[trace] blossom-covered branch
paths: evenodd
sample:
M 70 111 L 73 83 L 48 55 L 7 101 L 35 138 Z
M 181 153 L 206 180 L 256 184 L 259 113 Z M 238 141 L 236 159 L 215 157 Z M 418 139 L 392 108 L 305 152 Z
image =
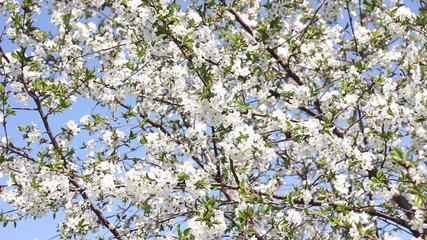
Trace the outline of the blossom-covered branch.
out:
M 426 154 L 427 138 L 426 41 L 427 9 L 424 2 L 338 0 L 334 1 L 194 1 L 139 0 L 117 1 L 11 1 L 2 3 L 0 18 L 6 21 L 0 44 L 0 116 L 1 128 L 0 157 L 0 197 L 5 204 L 0 222 L 18 224 L 25 218 L 42 218 L 51 213 L 61 213 L 62 219 L 56 229 L 61 239 L 83 239 L 96 236 L 101 239 L 220 239 L 342 239 L 424 239 L 427 235 Z

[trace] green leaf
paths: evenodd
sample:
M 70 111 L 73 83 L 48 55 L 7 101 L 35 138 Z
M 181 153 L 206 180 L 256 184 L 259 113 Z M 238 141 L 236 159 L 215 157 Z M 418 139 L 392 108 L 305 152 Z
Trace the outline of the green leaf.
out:
M 394 152 L 398 159 L 403 160 L 405 160 L 405 158 L 403 150 L 399 148 L 395 147 L 392 148 Z
M 382 170 L 378 170 L 376 174 L 376 178 L 379 179 L 383 179 L 381 178 L 385 175 L 383 175 L 383 171 Z
M 184 230 L 184 236 L 186 236 L 190 234 L 191 232 L 191 228 L 188 228 Z
M 83 181 L 87 181 L 90 180 L 92 175 L 90 174 L 86 174 L 81 177 Z
M 423 200 L 421 196 L 417 195 L 413 201 L 412 200 L 413 205 L 418 206 L 416 207 L 421 207 L 423 204 Z

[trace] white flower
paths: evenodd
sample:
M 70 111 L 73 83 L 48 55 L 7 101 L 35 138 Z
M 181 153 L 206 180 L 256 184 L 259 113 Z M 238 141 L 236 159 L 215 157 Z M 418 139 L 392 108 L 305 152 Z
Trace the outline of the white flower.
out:
M 68 128 L 72 133 L 74 135 L 76 135 L 79 131 L 80 133 L 80 128 L 78 126 L 75 122 L 74 120 L 71 120 L 66 123 L 66 124 Z
M 200 23 L 202 20 L 202 19 L 199 15 L 198 13 L 191 9 L 188 12 L 188 17 L 195 22 L 196 25 Z
M 92 149 L 96 147 L 96 141 L 92 139 L 90 140 L 86 143 L 86 149 Z
M 108 174 L 104 176 L 103 175 L 100 186 L 102 191 L 105 192 L 107 192 L 113 190 L 115 187 L 115 177 L 113 175 L 109 174 Z
M 5 146 L 12 141 L 12 138 L 9 136 L 8 138 L 4 137 L 1 138 L 1 144 Z
M 82 118 L 81 116 L 80 123 L 84 125 L 88 125 L 90 122 L 90 120 L 91 116 L 89 115 L 84 115 Z
M 31 142 L 35 142 L 39 140 L 41 135 L 41 133 L 40 129 L 36 128 L 37 125 L 33 123 L 31 123 L 30 128 L 30 130 L 27 135 L 28 137 L 28 141 Z
M 311 193 L 310 190 L 306 189 L 305 189 L 301 192 L 303 193 L 302 198 L 303 196 L 304 204 L 306 205 L 310 203 L 310 202 L 313 198 Z
M 302 213 L 294 209 L 291 209 L 287 211 L 287 220 L 292 223 L 297 225 L 301 224 L 303 219 L 302 218 Z
M 402 6 L 398 8 L 395 14 L 399 19 L 400 20 L 405 20 L 406 18 L 410 18 L 414 16 L 414 14 L 411 10 L 410 8 Z
M 425 216 L 421 210 L 417 209 L 415 212 L 414 218 L 408 223 L 411 225 L 411 229 L 419 232 L 423 233 L 426 228 L 427 228 L 427 224 L 424 223 L 424 220 Z
M 336 180 L 334 180 L 336 190 L 340 193 L 344 195 L 347 195 L 349 193 L 349 189 L 350 185 L 348 181 L 347 180 L 347 176 L 343 174 L 341 174 L 336 176 Z
M 112 144 L 113 140 L 113 132 L 109 131 L 110 130 L 105 130 L 101 132 L 101 134 L 102 142 L 107 145 L 108 145 L 108 146 Z

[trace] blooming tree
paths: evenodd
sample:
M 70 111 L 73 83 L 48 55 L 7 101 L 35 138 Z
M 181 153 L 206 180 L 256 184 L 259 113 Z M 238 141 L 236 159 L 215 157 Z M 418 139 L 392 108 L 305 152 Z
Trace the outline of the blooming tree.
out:
M 63 213 L 58 230 L 60 238 L 138 239 L 153 238 L 186 239 L 362 239 L 398 239 L 403 236 L 423 239 L 427 238 L 427 181 L 426 176 L 427 122 L 427 7 L 424 1 L 338 0 L 239 1 L 69 0 L 0 1 L 0 13 L 7 21 L 1 35 L 0 62 L 0 120 L 1 124 L 0 171 L 3 181 L 0 197 L 11 208 L 0 213 L 0 220 L 4 225 L 28 218 L 43 218 L 49 213 Z M 37 23 L 42 17 L 50 19 L 51 26 Z

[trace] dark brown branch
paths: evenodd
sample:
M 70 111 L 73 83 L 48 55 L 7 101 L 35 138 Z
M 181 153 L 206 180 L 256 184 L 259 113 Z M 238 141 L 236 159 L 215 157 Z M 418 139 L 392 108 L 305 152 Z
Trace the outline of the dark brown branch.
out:
M 48 116 L 45 114 L 44 113 L 42 104 L 38 97 L 33 94 L 30 94 L 30 95 L 33 99 L 35 101 L 37 108 L 37 110 L 41 118 L 46 131 L 51 142 L 55 149 L 55 150 L 59 151 L 61 149 L 55 138 L 55 137 L 48 121 Z M 65 163 L 65 158 L 64 160 L 64 165 Z
M 86 202 L 91 210 L 93 211 L 98 218 L 98 219 L 102 224 L 104 226 L 114 235 L 116 239 L 120 240 L 122 239 L 120 234 L 116 227 L 110 223 L 101 210 L 98 209 L 91 201 L 85 190 L 81 188 L 79 184 L 76 182 L 74 178 L 70 178 L 70 183 L 78 190 L 80 194 Z
M 172 138 L 172 134 L 162 125 L 157 123 L 152 120 L 147 116 L 140 114 L 141 117 L 145 120 L 152 126 L 159 129 L 162 132 L 167 135 L 167 136 Z M 117 101 L 115 102 L 124 108 L 130 111 L 131 107 L 127 105 L 120 101 Z M 176 143 L 181 143 L 181 141 L 176 139 L 173 139 L 178 142 Z
M 20 111 L 18 110 L 27 111 L 35 111 L 38 109 L 36 108 L 27 108 L 15 107 L 10 108 L 13 110 L 17 110 Z
M 215 157 L 217 161 L 216 164 L 217 172 L 215 178 L 217 178 L 220 182 L 221 176 L 221 169 L 220 164 L 218 160 L 219 153 L 216 142 L 216 134 L 215 129 L 212 125 L 211 130 L 212 128 L 212 142 L 213 144 Z
M 270 47 L 265 48 L 270 54 L 279 64 L 286 72 L 286 75 L 294 80 L 300 86 L 305 84 L 303 80 L 297 75 L 292 71 L 288 63 L 286 63 L 284 59 L 280 57 L 275 49 Z M 254 38 L 254 34 L 252 28 L 245 21 L 234 9 L 230 8 L 228 10 L 236 19 L 243 28 Z
M 192 57 L 189 55 L 187 53 L 182 45 L 182 43 L 176 38 L 171 34 L 168 35 L 172 38 L 172 41 L 177 45 L 181 52 L 183 54 L 185 58 L 192 66 L 191 68 L 195 71 L 197 75 L 204 85 L 205 86 L 207 86 L 207 82 L 205 80 L 199 72 L 194 66 L 194 64 L 192 60 Z
M 235 169 L 233 160 L 230 157 L 229 159 L 230 169 L 234 178 L 234 181 L 235 179 L 237 185 L 240 185 L 240 181 L 237 174 Z
M 350 12 L 350 10 L 349 1 L 347 0 L 346 3 L 347 12 L 349 20 L 351 31 L 353 36 L 353 40 L 355 45 L 355 50 L 356 56 L 359 56 L 358 44 L 355 33 L 353 23 L 353 18 Z
M 24 80 L 23 74 L 19 75 L 19 79 L 24 86 L 26 91 L 33 100 L 37 106 L 37 110 L 41 118 L 46 131 L 57 154 L 59 154 L 64 162 L 64 167 L 66 167 L 66 162 L 67 162 L 65 158 L 62 154 L 62 150 L 55 137 L 49 123 L 48 119 L 48 115 L 43 112 L 43 106 L 41 101 L 35 92 L 29 90 L 29 86 Z M 89 197 L 81 186 L 75 181 L 74 177 L 69 177 L 70 184 L 71 182 L 77 191 L 78 190 L 80 194 L 85 200 L 91 209 L 96 215 L 102 224 L 109 229 L 112 234 L 118 239 L 121 240 L 120 235 L 116 228 L 112 224 L 108 222 L 104 215 L 91 201 Z M 21 69 L 25 65 L 21 62 Z M 25 48 L 21 50 L 25 53 Z
M 321 112 L 321 114 L 317 114 L 315 113 L 311 110 L 303 106 L 299 106 L 301 107 L 297 108 L 303 111 L 313 117 L 321 121 L 324 121 L 324 117 L 323 116 Z M 334 124 L 334 126 L 333 133 L 340 138 L 344 138 L 345 134 L 344 132 L 339 129 L 339 127 Z
M 37 162 L 38 161 L 27 154 L 22 152 L 18 149 L 12 145 L 10 143 L 8 146 L 4 146 L 1 142 L 0 144 L 0 147 L 6 149 L 11 152 L 15 154 L 24 158 L 33 162 Z
M 280 65 L 286 71 L 286 75 L 294 80 L 297 84 L 301 86 L 305 84 L 303 80 L 296 74 L 291 69 L 288 63 L 285 62 L 278 54 L 276 50 L 270 47 L 267 47 L 267 50 L 270 54 Z
M 98 53 L 107 51 L 112 50 L 116 48 L 122 47 L 127 45 L 127 43 L 120 43 L 122 44 L 117 44 L 117 45 L 95 51 L 94 51 L 84 54 L 74 57 L 68 60 L 67 63 L 70 62 L 71 62 L 78 58 L 82 58 L 88 56 Z M 138 40 L 130 43 L 132 44 L 136 44 L 143 41 L 143 39 Z
M 1 57 L 5 59 L 7 63 L 10 63 L 11 62 L 4 52 L 1 46 L 0 47 L 0 51 Z

